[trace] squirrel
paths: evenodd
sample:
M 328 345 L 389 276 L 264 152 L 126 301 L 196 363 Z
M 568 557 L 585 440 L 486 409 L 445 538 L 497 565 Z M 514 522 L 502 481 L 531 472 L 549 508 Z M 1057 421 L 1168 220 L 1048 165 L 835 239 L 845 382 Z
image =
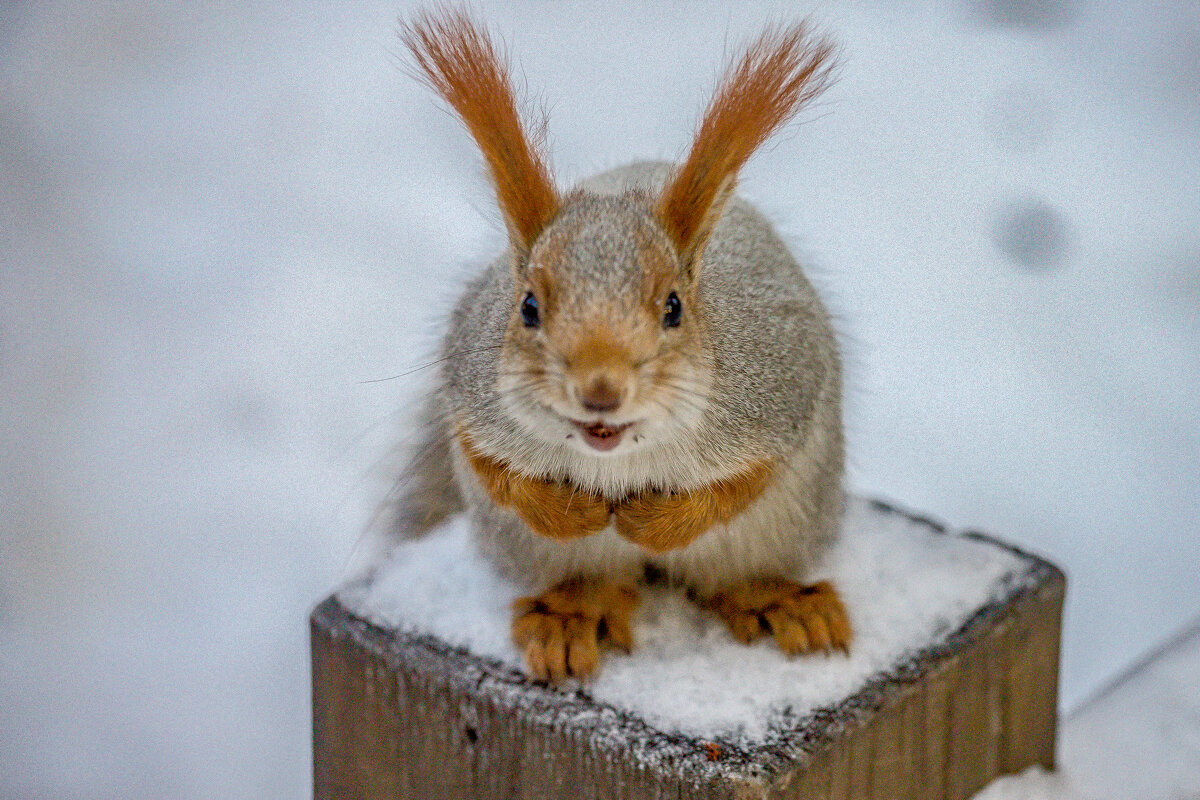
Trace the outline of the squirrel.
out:
M 497 569 L 532 592 L 514 602 L 511 634 L 530 676 L 544 682 L 594 675 L 604 648 L 632 649 L 632 622 L 646 574 L 663 576 L 725 622 L 734 638 L 747 644 L 769 633 L 786 654 L 847 650 L 853 632 L 835 586 L 797 582 L 836 537 L 844 502 L 840 356 L 829 314 L 804 273 L 766 219 L 734 191 L 739 171 L 757 148 L 830 84 L 836 47 L 803 22 L 767 29 L 734 59 L 716 90 L 683 163 L 633 163 L 592 177 L 566 193 L 556 187 L 538 138 L 522 118 L 505 59 L 482 25 L 460 10 L 423 12 L 401 26 L 401 36 L 414 58 L 414 72 L 456 112 L 482 152 L 507 232 L 508 249 L 470 281 L 454 309 L 442 346 L 439 377 L 424 412 L 422 441 L 397 510 L 402 534 L 417 535 L 463 509 L 469 514 L 475 544 Z

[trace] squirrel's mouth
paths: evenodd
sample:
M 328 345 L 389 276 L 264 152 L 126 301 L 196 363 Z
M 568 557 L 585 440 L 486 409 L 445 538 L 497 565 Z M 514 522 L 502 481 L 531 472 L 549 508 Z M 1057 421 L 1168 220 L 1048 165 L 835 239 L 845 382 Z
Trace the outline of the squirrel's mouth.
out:
M 583 434 L 583 440 L 593 449 L 601 451 L 608 451 L 614 449 L 621 441 L 626 430 L 631 427 L 633 423 L 616 426 L 610 426 L 601 422 L 589 423 L 583 423 L 572 420 L 573 425 Z

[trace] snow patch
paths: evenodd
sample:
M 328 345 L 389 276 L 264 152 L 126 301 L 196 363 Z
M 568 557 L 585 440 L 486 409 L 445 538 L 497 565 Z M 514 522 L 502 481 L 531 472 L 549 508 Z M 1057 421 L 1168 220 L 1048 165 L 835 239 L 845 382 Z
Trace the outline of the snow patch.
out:
M 1083 796 L 1077 792 L 1067 777 L 1060 772 L 1051 773 L 1037 767 L 1033 767 L 1019 774 L 998 779 L 973 797 L 973 800 L 1083 800 Z

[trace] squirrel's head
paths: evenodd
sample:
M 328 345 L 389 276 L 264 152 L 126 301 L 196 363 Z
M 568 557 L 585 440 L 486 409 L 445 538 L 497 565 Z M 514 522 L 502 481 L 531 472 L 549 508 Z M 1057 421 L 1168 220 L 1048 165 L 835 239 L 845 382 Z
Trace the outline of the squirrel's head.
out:
M 514 269 L 513 309 L 501 349 L 499 390 L 508 408 L 540 433 L 571 440 L 589 453 L 610 453 L 626 442 L 626 448 L 694 426 L 710 384 L 703 310 L 697 304 L 696 284 L 683 269 L 676 250 L 653 211 L 651 199 L 644 195 L 604 196 L 579 192 L 566 196 L 559 212 Z
M 541 137 L 530 138 L 522 121 L 506 65 L 484 29 L 462 12 L 444 10 L 422 15 L 402 29 L 402 37 L 415 57 L 420 76 L 451 105 L 478 143 L 488 167 L 509 236 L 514 288 L 510 315 L 501 348 L 498 390 L 509 412 L 538 435 L 570 438 L 588 454 L 608 453 L 692 429 L 704 411 L 711 382 L 707 324 L 701 301 L 705 246 L 734 189 L 739 169 L 768 137 L 829 84 L 834 46 L 826 40 L 810 37 L 806 23 L 765 31 L 730 67 L 707 108 L 688 155 L 659 190 L 612 196 L 578 191 L 560 196 L 540 149 Z

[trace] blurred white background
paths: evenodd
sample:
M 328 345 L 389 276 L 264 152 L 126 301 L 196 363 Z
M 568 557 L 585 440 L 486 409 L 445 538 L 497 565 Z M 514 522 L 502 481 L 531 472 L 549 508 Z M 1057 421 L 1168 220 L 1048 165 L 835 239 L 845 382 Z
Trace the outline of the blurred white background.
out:
M 0 6 L 0 797 L 23 798 L 300 798 L 310 793 L 307 611 L 363 559 L 366 527 L 388 484 L 388 450 L 405 436 L 428 372 L 371 384 L 427 362 L 442 316 L 465 275 L 492 255 L 504 238 L 472 143 L 426 91 L 402 71 L 395 28 L 404 3 L 64 3 L 26 0 Z M 742 192 L 773 216 L 837 311 L 848 354 L 850 487 L 1005 537 L 1057 561 L 1070 576 L 1061 700 L 1068 710 L 1200 613 L 1200 501 L 1200 11 L 1194 3 L 1085 3 L 1072 0 L 804 3 L 475 3 L 510 48 L 531 91 L 549 107 L 553 160 L 563 183 L 631 159 L 680 157 L 726 52 L 769 21 L 812 13 L 845 47 L 841 82 L 744 171 Z

